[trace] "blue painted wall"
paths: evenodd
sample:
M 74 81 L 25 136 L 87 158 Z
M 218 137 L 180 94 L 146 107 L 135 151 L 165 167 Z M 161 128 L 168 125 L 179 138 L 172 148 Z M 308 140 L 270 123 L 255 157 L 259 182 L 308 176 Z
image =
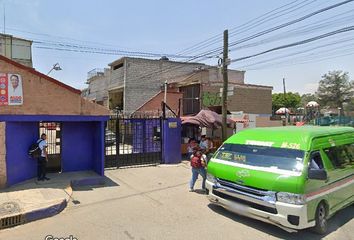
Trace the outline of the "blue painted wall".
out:
M 181 120 L 178 118 L 170 118 L 163 121 L 163 159 L 165 164 L 181 163 Z M 168 123 L 177 123 L 177 127 L 175 128 L 171 128 Z
M 28 149 L 31 144 L 39 138 L 38 127 L 38 122 L 6 122 L 6 157 L 7 179 L 7 186 L 12 185 L 19 182 L 35 177 L 37 173 L 37 161 L 28 157 Z
M 105 148 L 104 144 L 105 128 L 105 122 L 96 122 L 95 125 L 96 125 L 95 129 L 94 140 L 94 155 L 93 153 L 94 158 L 93 165 L 94 163 L 94 168 L 95 172 L 103 176 L 104 174 L 104 168 Z
M 88 122 L 64 122 L 62 125 L 62 169 L 64 172 L 73 171 L 79 171 L 93 169 L 94 149 L 94 137 L 95 127 L 94 123 Z
M 105 121 L 71 122 L 72 118 L 69 118 L 70 122 L 62 122 L 62 169 L 64 172 L 73 171 L 92 170 L 104 176 L 104 143 Z M 8 186 L 36 177 L 37 173 L 37 161 L 28 157 L 28 149 L 31 144 L 39 138 L 38 122 L 30 122 L 27 118 L 24 122 L 10 121 L 6 121 L 6 144 L 7 184 Z M 49 120 L 55 122 L 55 118 Z

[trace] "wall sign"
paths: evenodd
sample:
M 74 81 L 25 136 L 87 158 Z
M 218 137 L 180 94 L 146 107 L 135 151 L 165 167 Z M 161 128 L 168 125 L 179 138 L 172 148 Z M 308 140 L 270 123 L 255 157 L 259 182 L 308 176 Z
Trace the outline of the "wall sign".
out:
M 177 126 L 177 122 L 169 122 L 168 124 L 169 128 L 177 128 L 178 124 Z
M 0 106 L 15 105 L 22 105 L 23 103 L 22 79 L 21 76 L 22 75 L 9 73 L 9 74 L 4 73 L 0 73 Z

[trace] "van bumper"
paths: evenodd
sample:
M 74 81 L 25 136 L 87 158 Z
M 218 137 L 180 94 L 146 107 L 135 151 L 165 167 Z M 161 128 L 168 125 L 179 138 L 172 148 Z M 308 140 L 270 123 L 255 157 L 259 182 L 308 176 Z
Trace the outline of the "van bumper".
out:
M 211 203 L 221 206 L 226 209 L 237 214 L 258 220 L 275 225 L 289 232 L 295 232 L 298 230 L 309 228 L 315 226 L 315 221 L 309 222 L 307 216 L 307 205 L 297 205 L 278 202 L 275 203 L 276 213 L 271 213 L 257 209 L 246 204 L 241 203 L 220 197 L 212 193 L 214 184 L 207 180 L 206 183 L 206 187 L 208 191 L 207 197 Z

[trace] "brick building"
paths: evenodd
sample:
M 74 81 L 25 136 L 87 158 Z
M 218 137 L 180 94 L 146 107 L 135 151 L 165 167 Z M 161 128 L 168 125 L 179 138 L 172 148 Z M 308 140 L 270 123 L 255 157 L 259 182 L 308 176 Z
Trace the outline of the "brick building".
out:
M 0 55 L 0 183 L 0 187 L 9 186 L 36 176 L 37 166 L 37 161 L 28 157 L 28 149 L 31 144 L 38 139 L 41 133 L 47 133 L 48 150 L 49 156 L 48 164 L 58 160 L 57 172 L 91 170 L 101 175 L 104 175 L 104 147 L 105 123 L 108 119 L 109 111 L 105 108 L 84 99 L 80 96 L 81 91 L 77 90 L 31 68 Z M 17 75 L 17 85 L 14 85 L 12 77 Z M 11 89 L 16 87 L 16 91 Z M 10 94 L 16 92 L 16 95 Z
M 4 56 L 17 62 L 29 67 L 33 67 L 32 58 L 32 51 L 31 49 L 32 45 L 32 41 L 21 38 L 16 37 L 8 34 L 0 34 L 0 55 Z

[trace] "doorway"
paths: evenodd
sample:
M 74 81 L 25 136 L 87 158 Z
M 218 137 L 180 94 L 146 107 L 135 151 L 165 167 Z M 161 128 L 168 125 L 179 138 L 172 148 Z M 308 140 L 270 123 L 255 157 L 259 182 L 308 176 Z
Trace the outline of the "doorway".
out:
M 47 172 L 55 173 L 63 171 L 62 170 L 61 162 L 62 138 L 61 123 L 57 122 L 40 122 L 39 125 L 39 135 L 41 136 L 44 132 L 47 136 L 47 142 L 48 146 L 47 149 L 48 155 Z

